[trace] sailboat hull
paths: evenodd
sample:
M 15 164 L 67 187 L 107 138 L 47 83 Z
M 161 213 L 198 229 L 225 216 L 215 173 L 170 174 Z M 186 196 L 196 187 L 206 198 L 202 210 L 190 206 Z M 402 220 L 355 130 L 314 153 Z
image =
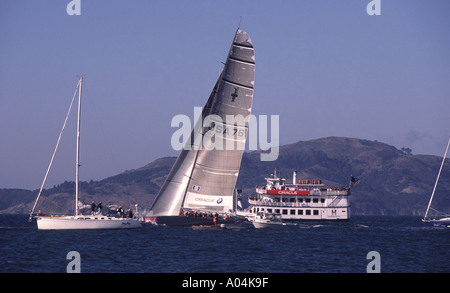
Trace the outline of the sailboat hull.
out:
M 446 226 L 450 227 L 450 217 L 446 217 L 448 218 L 437 219 L 427 220 L 423 220 L 423 221 L 426 225 L 437 226 Z
M 41 217 L 43 216 L 37 218 L 37 226 L 39 230 L 63 230 L 86 229 L 126 229 L 137 228 L 141 227 L 141 223 L 137 219 L 125 218 L 117 218 L 102 216 L 79 216 L 75 217 L 73 216 L 51 217 Z
M 194 217 L 182 216 L 159 216 L 151 218 L 151 222 L 156 225 L 175 226 L 187 226 L 208 225 L 215 225 L 214 220 L 211 218 Z M 227 224 L 234 222 L 230 219 L 227 220 L 223 219 L 219 219 L 217 223 L 220 224 Z

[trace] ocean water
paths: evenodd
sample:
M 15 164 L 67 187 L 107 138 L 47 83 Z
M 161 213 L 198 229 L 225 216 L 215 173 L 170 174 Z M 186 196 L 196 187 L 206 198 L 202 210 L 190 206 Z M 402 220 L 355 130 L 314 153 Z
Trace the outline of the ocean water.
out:
M 35 223 L 28 223 L 26 215 L 0 215 L 0 273 L 65 273 L 72 258 L 67 259 L 67 254 L 71 251 L 78 251 L 80 258 L 80 273 L 289 273 L 366 273 L 369 264 L 373 259 L 367 259 L 367 254 L 373 250 L 379 253 L 377 266 L 382 273 L 408 273 L 417 272 L 450 273 L 450 228 L 431 227 L 423 225 L 419 217 L 381 217 L 355 216 L 348 222 L 306 222 L 294 227 L 284 227 L 280 229 L 255 229 L 250 225 L 243 225 L 240 229 L 199 231 L 186 227 L 160 227 L 149 224 L 140 229 L 130 230 L 106 230 L 38 231 Z

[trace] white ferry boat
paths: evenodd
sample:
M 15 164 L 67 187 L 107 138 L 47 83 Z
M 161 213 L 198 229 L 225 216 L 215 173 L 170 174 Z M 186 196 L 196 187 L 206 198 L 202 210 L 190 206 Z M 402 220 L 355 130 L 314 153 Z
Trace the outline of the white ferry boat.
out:
M 340 220 L 344 221 L 349 220 L 350 216 L 350 201 L 349 203 L 350 188 L 344 187 L 335 188 L 325 187 L 321 180 L 317 179 L 301 179 L 297 181 L 296 176 L 296 171 L 294 171 L 292 184 L 285 183 L 286 179 L 277 177 L 276 172 L 270 177 L 266 179 L 266 186 L 256 186 L 256 197 L 249 197 L 249 207 L 247 210 L 247 217 L 249 218 L 261 212 L 268 213 L 281 214 L 283 221 L 326 220 Z

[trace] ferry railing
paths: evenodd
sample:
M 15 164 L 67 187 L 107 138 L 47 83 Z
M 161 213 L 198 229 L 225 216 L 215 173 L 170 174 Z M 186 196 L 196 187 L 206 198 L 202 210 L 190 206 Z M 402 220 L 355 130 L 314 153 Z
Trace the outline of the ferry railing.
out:
M 310 190 L 310 195 L 313 196 L 326 196 L 349 195 L 349 191 L 347 190 L 328 190 L 324 191 L 318 190 Z M 256 190 L 258 194 L 266 194 L 266 190 L 264 189 L 258 189 Z M 275 196 L 277 195 L 273 195 L 271 196 Z M 282 196 L 284 195 L 280 195 L 278 196 Z M 294 196 L 296 195 L 292 195 L 290 196 Z M 297 195 L 300 196 L 302 195 Z
M 325 203 L 320 202 L 314 203 L 316 202 L 308 202 L 310 203 L 302 202 L 273 202 L 264 200 L 256 199 L 249 199 L 249 204 L 260 205 L 275 207 L 308 207 L 312 206 L 321 207 L 325 206 Z
M 310 207 L 308 206 L 317 207 L 333 206 L 345 198 L 341 197 L 349 194 L 345 191 L 341 191 L 335 190 L 333 191 L 327 191 L 326 195 L 330 196 L 334 196 L 331 202 L 327 201 L 322 202 L 323 198 L 312 197 L 302 197 L 302 201 L 284 201 L 282 196 L 280 195 L 279 201 L 273 201 L 268 199 L 254 198 L 249 198 L 248 200 L 249 204 L 269 206 L 278 207 Z M 319 194 L 314 194 L 315 197 Z
M 310 193 L 310 195 L 317 196 L 329 196 L 344 195 L 348 195 L 348 191 L 346 190 L 337 190 L 323 191 L 311 190 Z

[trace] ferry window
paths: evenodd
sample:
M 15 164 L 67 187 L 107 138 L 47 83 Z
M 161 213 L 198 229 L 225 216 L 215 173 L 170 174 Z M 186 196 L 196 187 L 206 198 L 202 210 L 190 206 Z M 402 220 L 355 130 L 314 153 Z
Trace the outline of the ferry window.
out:
M 280 213 L 280 209 L 275 209 L 275 213 Z
M 272 209 L 267 209 L 268 214 L 269 213 L 272 213 Z
M 283 215 L 287 215 L 288 214 L 287 209 L 283 209 L 282 212 Z
M 290 197 L 289 202 L 296 202 L 296 199 L 295 198 L 291 198 Z
M 293 209 L 290 210 L 290 215 L 295 215 L 295 210 Z
M 313 203 L 318 203 L 319 199 L 318 201 L 318 198 L 314 198 L 313 201 Z
M 306 210 L 306 215 L 311 215 L 311 210 Z
M 313 215 L 319 215 L 319 210 L 313 210 Z
M 311 201 L 311 199 L 310 198 L 306 198 L 305 201 L 306 203 L 310 203 Z
M 322 202 L 320 203 L 325 203 L 325 199 L 323 198 L 322 197 L 320 201 Z
M 298 201 L 299 202 L 301 202 L 299 203 L 303 202 L 303 198 L 299 198 Z
M 303 210 L 300 209 L 297 211 L 298 215 L 303 215 Z

